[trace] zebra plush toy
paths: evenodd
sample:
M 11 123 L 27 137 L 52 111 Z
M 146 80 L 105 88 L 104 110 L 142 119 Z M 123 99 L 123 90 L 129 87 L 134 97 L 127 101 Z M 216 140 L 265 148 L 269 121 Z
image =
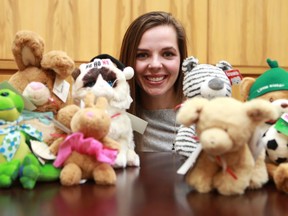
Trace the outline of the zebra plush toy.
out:
M 205 98 L 210 99 L 217 97 L 230 97 L 232 92 L 232 83 L 238 82 L 241 80 L 241 76 L 234 76 L 229 78 L 225 72 L 229 71 L 233 71 L 231 66 L 228 62 L 224 61 L 220 61 L 216 66 L 208 64 L 199 64 L 197 58 L 193 57 L 189 57 L 183 61 L 182 66 L 182 71 L 184 74 L 183 86 L 183 90 L 184 96 L 188 99 L 195 97 L 201 97 Z M 196 134 L 194 125 L 187 127 L 180 125 L 179 129 L 177 133 L 176 138 L 174 143 L 175 151 L 180 154 L 188 157 L 196 150 L 199 143 Z

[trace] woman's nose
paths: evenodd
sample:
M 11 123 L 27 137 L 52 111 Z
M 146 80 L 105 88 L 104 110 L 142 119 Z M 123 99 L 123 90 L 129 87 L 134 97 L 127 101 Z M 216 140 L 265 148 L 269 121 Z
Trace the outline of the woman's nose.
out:
M 157 56 L 156 56 L 152 58 L 151 61 L 148 66 L 150 68 L 162 68 L 162 65 L 161 58 Z

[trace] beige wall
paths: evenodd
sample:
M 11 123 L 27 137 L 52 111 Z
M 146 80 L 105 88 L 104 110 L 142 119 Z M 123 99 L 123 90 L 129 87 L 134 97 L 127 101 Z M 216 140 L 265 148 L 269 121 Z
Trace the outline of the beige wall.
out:
M 188 36 L 189 54 L 197 57 L 201 63 L 209 63 L 214 64 L 220 60 L 224 59 L 228 61 L 235 67 L 239 68 L 244 76 L 256 76 L 267 70 L 266 57 L 278 60 L 280 66 L 288 67 L 288 23 L 288 0 L 179 0 L 46 0 L 0 0 L 0 24 L 1 28 L 0 41 L 0 80 L 6 79 L 17 69 L 11 51 L 11 45 L 14 35 L 18 30 L 27 29 L 37 32 L 45 39 L 46 51 L 59 49 L 67 52 L 78 64 L 88 61 L 93 57 L 101 53 L 108 53 L 118 58 L 122 37 L 130 22 L 140 14 L 153 10 L 163 10 L 171 12 L 174 16 L 180 20 L 185 27 Z M 233 95 L 239 98 L 237 87 Z

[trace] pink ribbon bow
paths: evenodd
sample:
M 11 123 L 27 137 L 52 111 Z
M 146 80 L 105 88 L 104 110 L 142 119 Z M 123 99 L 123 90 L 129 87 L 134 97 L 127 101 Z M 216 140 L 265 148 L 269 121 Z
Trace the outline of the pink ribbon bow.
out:
M 117 156 L 118 151 L 114 149 L 106 148 L 108 147 L 103 146 L 103 144 L 97 140 L 93 138 L 84 138 L 82 133 L 76 132 L 66 137 L 66 139 L 61 144 L 58 152 L 57 157 L 53 164 L 56 168 L 62 166 L 65 161 L 70 155 L 72 151 L 76 151 L 82 154 L 84 154 L 95 157 L 97 161 L 106 163 L 111 164 L 111 165 L 115 163 L 115 160 Z

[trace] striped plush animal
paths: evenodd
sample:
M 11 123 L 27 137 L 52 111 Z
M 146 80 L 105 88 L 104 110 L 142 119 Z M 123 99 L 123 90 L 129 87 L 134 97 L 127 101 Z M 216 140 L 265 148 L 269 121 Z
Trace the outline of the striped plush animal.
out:
M 232 70 L 232 66 L 228 62 L 224 61 L 220 61 L 216 66 L 209 64 L 199 64 L 198 59 L 192 56 L 184 60 L 182 64 L 182 72 L 184 73 L 183 88 L 184 95 L 188 99 L 195 97 L 201 97 L 205 98 L 210 99 L 217 97 L 230 97 L 232 92 L 232 82 L 240 80 L 239 76 L 233 76 L 232 80 L 227 75 L 225 72 Z M 176 138 L 174 143 L 175 151 L 180 154 L 188 157 L 195 151 L 199 143 L 196 134 L 194 125 L 187 127 L 180 125 Z

